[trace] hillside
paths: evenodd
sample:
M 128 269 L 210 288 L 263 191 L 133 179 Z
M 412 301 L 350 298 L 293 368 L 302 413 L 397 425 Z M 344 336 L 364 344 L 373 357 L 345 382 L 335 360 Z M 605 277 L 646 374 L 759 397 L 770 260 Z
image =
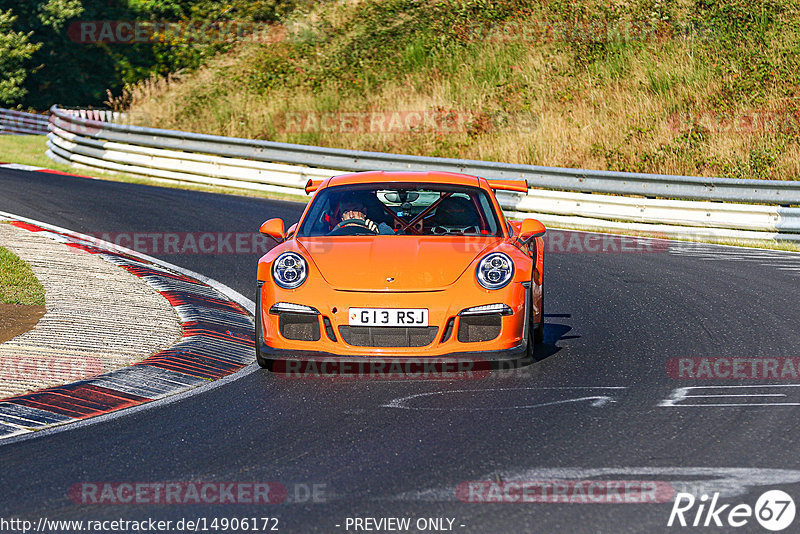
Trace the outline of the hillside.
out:
M 535 1 L 515 0 L 359 0 L 323 3 L 295 13 L 266 38 L 245 40 L 190 74 L 154 79 L 130 88 L 114 105 L 129 108 L 148 125 L 201 132 L 336 147 L 570 167 L 677 174 L 784 179 L 800 178 L 800 13 L 796 0 L 652 0 L 630 1 L 572 0 Z

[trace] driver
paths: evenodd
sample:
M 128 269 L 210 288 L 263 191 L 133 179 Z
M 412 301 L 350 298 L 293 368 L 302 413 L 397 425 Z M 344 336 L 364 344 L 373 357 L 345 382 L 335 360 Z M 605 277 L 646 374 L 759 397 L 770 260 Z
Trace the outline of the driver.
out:
M 375 233 L 379 231 L 376 223 L 367 217 L 366 201 L 360 194 L 356 192 L 345 194 L 339 204 L 339 221 L 335 228 L 342 228 L 350 226 L 357 226 L 364 227 Z

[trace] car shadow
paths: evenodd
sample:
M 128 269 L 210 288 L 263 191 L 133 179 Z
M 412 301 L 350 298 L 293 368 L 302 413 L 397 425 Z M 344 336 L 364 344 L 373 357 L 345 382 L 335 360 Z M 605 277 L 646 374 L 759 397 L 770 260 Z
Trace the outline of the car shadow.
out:
M 437 379 L 442 380 L 483 377 L 492 372 L 503 371 L 526 368 L 555 354 L 562 349 L 557 345 L 562 340 L 580 338 L 579 335 L 566 336 L 573 328 L 565 324 L 546 322 L 550 317 L 567 318 L 572 317 L 567 314 L 550 315 L 545 314 L 544 341 L 536 346 L 532 358 L 526 358 L 510 361 L 494 361 L 482 358 L 468 358 L 459 361 L 462 365 L 456 368 L 448 357 L 434 358 L 428 363 L 424 358 L 406 357 L 374 357 L 368 358 L 326 357 L 310 358 L 306 360 L 279 360 L 273 363 L 272 374 L 281 378 L 363 378 L 386 379 L 423 380 Z
M 514 362 L 499 362 L 492 365 L 492 371 L 502 370 L 506 371 L 511 369 L 527 367 L 532 364 L 543 360 L 559 352 L 562 348 L 557 345 L 559 341 L 570 339 L 576 339 L 582 337 L 578 335 L 567 336 L 566 334 L 572 330 L 571 326 L 563 324 L 548 322 L 546 321 L 544 327 L 544 338 L 542 343 L 536 346 L 534 353 L 532 358 L 523 358 Z M 545 314 L 545 318 L 557 317 L 558 318 L 570 318 L 571 314 Z
M 562 348 L 557 346 L 558 342 L 565 339 L 573 339 L 581 337 L 576 335 L 570 336 L 565 335 L 573 329 L 568 325 L 556 323 L 545 322 L 544 329 L 544 338 L 542 343 L 535 348 L 533 357 L 534 361 L 540 361 L 557 353 Z M 546 318 L 551 317 L 546 314 Z

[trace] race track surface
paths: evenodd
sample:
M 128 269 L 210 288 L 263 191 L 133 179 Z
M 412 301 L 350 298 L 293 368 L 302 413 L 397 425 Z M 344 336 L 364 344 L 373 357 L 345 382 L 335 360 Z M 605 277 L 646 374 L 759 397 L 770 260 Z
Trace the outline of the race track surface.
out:
M 800 255 L 673 243 L 654 252 L 550 253 L 546 259 L 546 332 L 538 362 L 519 371 L 466 380 L 290 380 L 261 370 L 204 393 L 108 421 L 0 446 L 0 517 L 30 519 L 162 519 L 277 517 L 281 532 L 355 532 L 346 518 L 450 518 L 454 532 L 665 532 L 673 503 L 462 503 L 461 483 L 565 480 L 644 481 L 675 491 L 689 490 L 697 496 L 719 492 L 719 504 L 754 504 L 761 493 L 776 488 L 800 498 L 800 425 L 800 379 L 675 379 L 666 369 L 671 358 L 789 358 L 798 356 Z M 282 217 L 289 225 L 298 219 L 302 204 L 169 189 L 6 169 L 0 170 L 0 210 L 83 232 L 255 232 L 267 218 Z M 287 489 L 287 498 L 276 504 L 85 504 L 69 490 L 79 484 L 174 482 L 277 482 Z M 162 259 L 209 276 L 254 300 L 257 254 L 155 254 Z M 752 517 L 742 531 L 764 531 Z M 316 484 L 317 502 L 307 492 Z M 693 521 L 697 506 L 685 517 Z

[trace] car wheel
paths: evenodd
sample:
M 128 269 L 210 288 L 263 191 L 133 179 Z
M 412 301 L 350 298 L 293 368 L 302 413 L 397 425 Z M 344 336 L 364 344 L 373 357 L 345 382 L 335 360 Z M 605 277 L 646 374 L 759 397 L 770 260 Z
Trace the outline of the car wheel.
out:
M 273 361 L 264 358 L 261 352 L 262 330 L 261 320 L 260 287 L 259 287 L 256 298 L 255 329 L 255 345 L 256 361 L 261 368 L 271 370 L 272 368 Z
M 542 344 L 544 340 L 544 293 L 543 274 L 541 278 L 542 294 L 540 316 L 539 320 L 536 324 L 533 330 L 533 339 L 535 344 Z
M 527 347 L 526 358 L 530 361 L 535 361 L 534 355 L 536 343 L 536 336 L 535 332 L 536 328 L 533 322 L 533 310 L 532 297 L 533 299 L 532 289 L 528 289 L 528 294 L 527 301 L 529 302 L 527 311 L 528 317 L 526 328 L 527 342 Z
M 542 305 L 541 309 L 540 318 L 533 330 L 533 340 L 535 344 L 542 344 L 544 340 L 544 299 L 542 296 Z

